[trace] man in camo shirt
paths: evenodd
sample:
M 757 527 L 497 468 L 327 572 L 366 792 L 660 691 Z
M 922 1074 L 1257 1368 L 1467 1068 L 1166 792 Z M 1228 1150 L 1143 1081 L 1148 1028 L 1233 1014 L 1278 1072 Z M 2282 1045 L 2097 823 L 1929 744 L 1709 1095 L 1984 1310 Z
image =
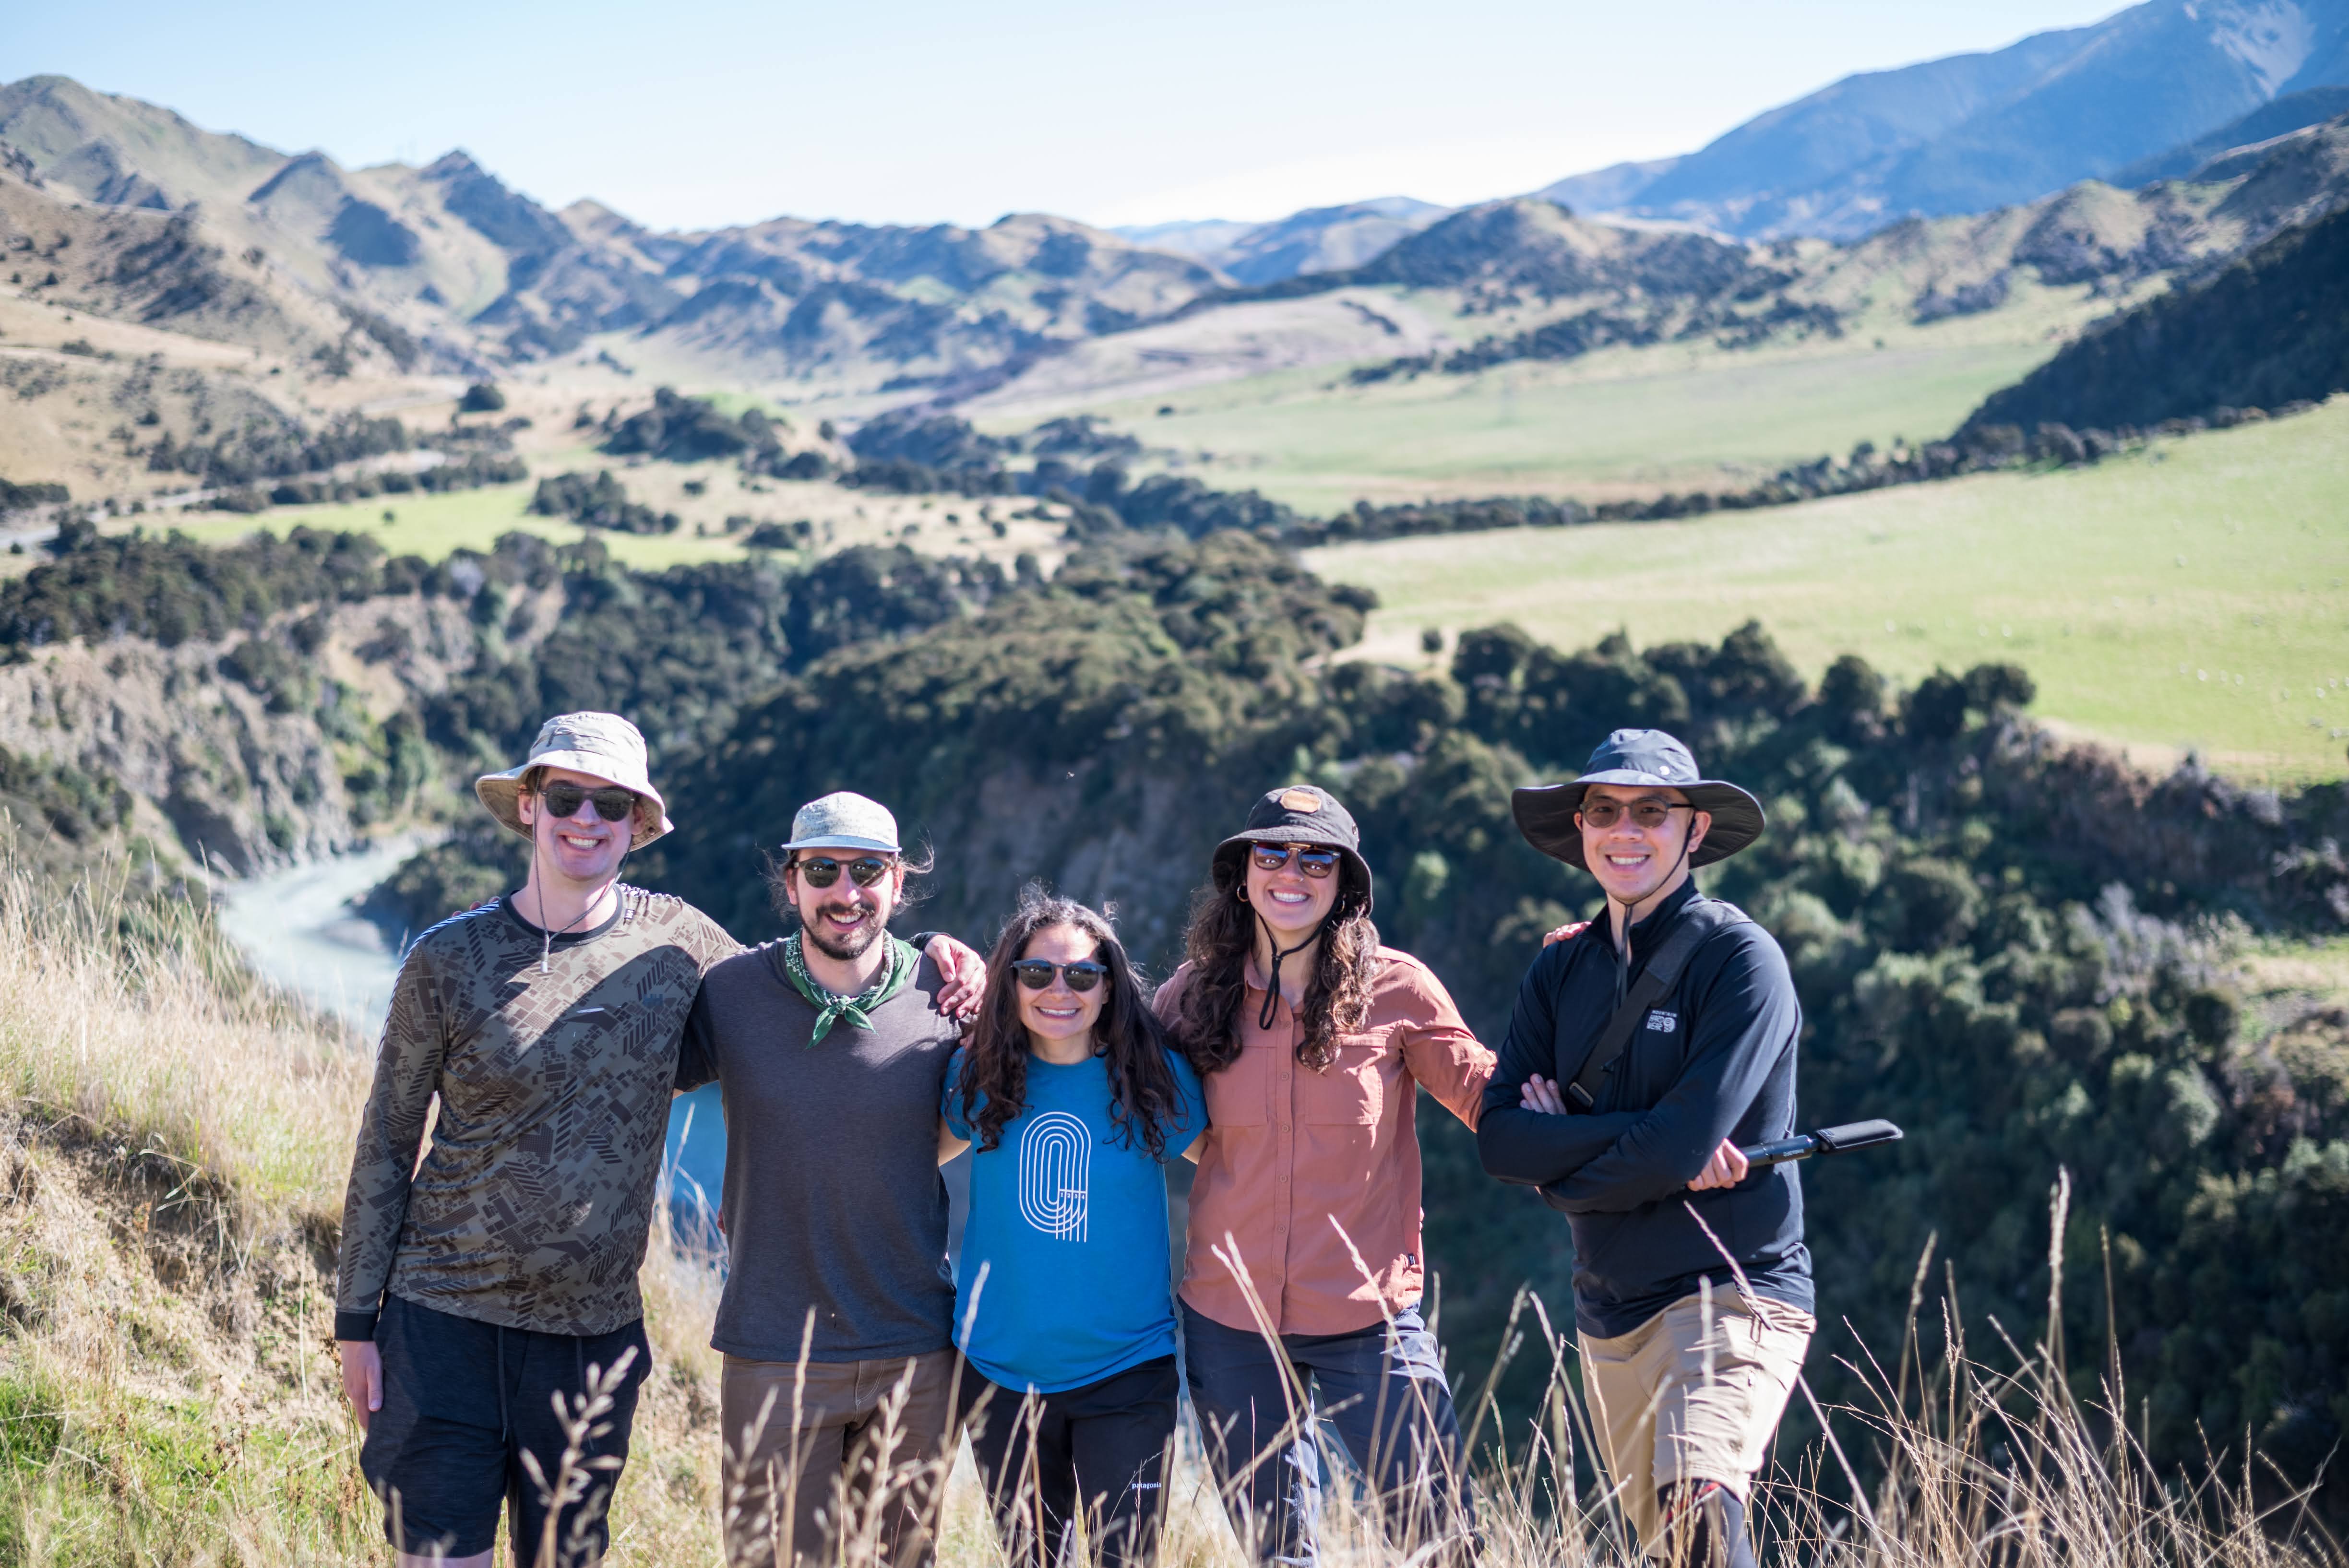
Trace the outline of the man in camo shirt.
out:
M 399 975 L 357 1143 L 343 1222 L 335 1315 L 346 1391 L 366 1435 L 361 1468 L 387 1508 L 386 1532 L 403 1563 L 489 1568 L 500 1511 L 508 1513 L 513 1559 L 532 1563 L 550 1540 L 560 1563 L 599 1559 L 608 1539 L 603 1512 L 626 1454 L 636 1397 L 649 1367 L 636 1275 L 646 1253 L 680 1037 L 705 972 L 740 948 L 721 927 L 680 900 L 619 884 L 621 860 L 671 829 L 636 727 L 614 714 L 577 713 L 548 720 L 522 767 L 477 779 L 476 793 L 498 821 L 532 840 L 531 870 L 522 889 L 431 927 L 411 947 Z M 552 1402 L 580 1399 L 595 1370 L 619 1375 L 581 1500 L 551 1519 L 543 1491 L 555 1487 L 566 1440 Z M 932 954 L 962 976 L 966 951 L 942 941 Z M 436 1094 L 430 1148 L 417 1159 Z M 530 1477 L 524 1455 L 535 1456 L 544 1484 Z

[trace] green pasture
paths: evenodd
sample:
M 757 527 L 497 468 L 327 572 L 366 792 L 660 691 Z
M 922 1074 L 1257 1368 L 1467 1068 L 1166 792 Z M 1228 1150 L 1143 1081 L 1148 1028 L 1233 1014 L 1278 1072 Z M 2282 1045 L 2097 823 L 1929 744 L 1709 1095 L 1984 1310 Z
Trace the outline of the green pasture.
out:
M 1847 453 L 1858 440 L 1934 439 L 1954 429 L 1988 393 L 2014 381 L 2046 356 L 2049 342 L 1982 341 L 1913 330 L 1876 337 L 1727 354 L 1710 347 L 1609 351 L 1565 365 L 1518 363 L 1464 377 L 1436 374 L 1356 387 L 1331 367 L 1277 373 L 1093 408 L 1153 447 L 1212 455 L 1183 468 L 1216 488 L 1254 488 L 1310 513 L 1323 516 L 1365 497 L 1379 501 L 1504 493 L 1548 493 L 1596 500 L 1670 490 L 1739 489 L 1793 462 Z
M 2167 441 L 2090 469 L 1983 476 L 1697 521 L 1419 538 L 1309 552 L 1315 571 L 1379 591 L 1366 652 L 1403 664 L 1422 661 L 1419 635 L 1512 620 L 1559 647 L 1581 646 L 1620 626 L 1639 644 L 1719 635 L 1756 617 L 1810 675 L 1848 650 L 1902 680 L 1995 658 L 2023 664 L 2039 686 L 2034 713 L 2059 727 L 2123 746 L 2145 765 L 2161 768 L 2189 748 L 2233 775 L 2280 781 L 2343 776 L 2349 742 L 2349 397 L 2323 407 L 2296 418 Z
M 282 534 L 298 526 L 372 533 L 392 552 L 440 560 L 458 548 L 488 551 L 500 534 L 519 530 L 561 542 L 574 542 L 592 535 L 603 542 L 615 558 L 636 569 L 657 570 L 683 562 L 740 557 L 744 551 L 737 541 L 720 537 L 697 538 L 688 530 L 666 536 L 628 535 L 585 528 L 567 520 L 536 515 L 525 510 L 535 486 L 527 482 L 448 493 L 388 495 L 349 503 L 277 508 L 257 514 L 190 513 L 164 524 L 208 542 L 227 543 L 262 531 Z

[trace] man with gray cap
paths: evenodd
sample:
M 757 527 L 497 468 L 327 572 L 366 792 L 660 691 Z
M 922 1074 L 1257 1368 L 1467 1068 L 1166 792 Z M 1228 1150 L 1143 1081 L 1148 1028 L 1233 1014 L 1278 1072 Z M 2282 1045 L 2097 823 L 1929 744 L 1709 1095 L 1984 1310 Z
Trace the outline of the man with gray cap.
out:
M 1750 845 L 1764 828 L 1760 802 L 1734 784 L 1702 779 L 1687 747 L 1661 731 L 1617 730 L 1571 783 L 1515 791 L 1515 819 L 1535 849 L 1592 874 L 1608 898 L 1606 918 L 1545 949 L 1525 977 L 1476 1132 L 1487 1172 L 1537 1189 L 1573 1226 L 1577 1315 L 1585 1386 L 1614 1489 L 1647 1554 L 1673 1564 L 1753 1564 L 1744 1522 L 1746 1494 L 1798 1375 L 1815 1320 L 1797 1168 L 1790 1162 L 1751 1171 L 1739 1148 L 1793 1132 L 1799 1007 L 1784 956 L 1773 939 L 1733 906 L 1699 895 L 1690 872 Z
M 893 814 L 874 800 L 841 791 L 802 807 L 770 883 L 778 912 L 798 922 L 793 933 L 712 968 L 692 1009 L 676 1078 L 680 1090 L 719 1081 L 729 1134 L 721 1212 L 730 1260 L 711 1343 L 722 1355 L 723 1528 L 730 1562 L 760 1564 L 876 1554 L 894 1568 L 926 1563 L 934 1549 L 936 1504 L 953 1453 L 947 1439 L 953 1377 L 947 1194 L 940 1174 L 943 1078 L 961 1030 L 936 1004 L 942 979 L 935 965 L 885 929 L 904 903 L 908 866 Z
M 409 949 L 396 985 L 349 1180 L 341 1238 L 335 1317 L 346 1391 L 365 1433 L 361 1468 L 387 1507 L 387 1532 L 404 1563 L 489 1564 L 502 1510 L 509 1515 L 515 1560 L 534 1560 L 548 1538 L 571 1555 L 602 1555 L 605 1507 L 626 1455 L 637 1391 L 648 1368 L 637 1275 L 647 1247 L 680 1037 L 705 972 L 740 947 L 718 924 L 679 900 L 620 884 L 624 856 L 672 830 L 637 728 L 617 715 L 585 712 L 547 720 L 522 766 L 479 778 L 475 793 L 497 821 L 531 840 L 530 869 L 522 888 L 428 929 Z M 553 1399 L 580 1400 L 593 1371 L 614 1380 L 584 1496 L 551 1519 L 528 1458 L 552 1487 L 566 1444 Z M 430 1148 L 418 1158 L 436 1096 Z

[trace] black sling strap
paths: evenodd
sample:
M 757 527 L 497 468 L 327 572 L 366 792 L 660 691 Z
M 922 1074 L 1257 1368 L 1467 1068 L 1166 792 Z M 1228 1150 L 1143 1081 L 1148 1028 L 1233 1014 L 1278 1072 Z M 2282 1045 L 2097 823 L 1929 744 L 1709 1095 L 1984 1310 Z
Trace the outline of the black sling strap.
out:
M 1700 900 L 1685 908 L 1678 923 L 1650 955 L 1640 976 L 1632 985 L 1571 1079 L 1565 1081 L 1565 1095 L 1578 1109 L 1587 1112 L 1595 1108 L 1597 1086 L 1624 1050 L 1646 1013 L 1672 989 L 1692 953 L 1716 931 L 1748 919 L 1737 907 L 1717 900 Z M 1562 1015 L 1557 1021 L 1556 1057 L 1562 1076 L 1569 1020 Z

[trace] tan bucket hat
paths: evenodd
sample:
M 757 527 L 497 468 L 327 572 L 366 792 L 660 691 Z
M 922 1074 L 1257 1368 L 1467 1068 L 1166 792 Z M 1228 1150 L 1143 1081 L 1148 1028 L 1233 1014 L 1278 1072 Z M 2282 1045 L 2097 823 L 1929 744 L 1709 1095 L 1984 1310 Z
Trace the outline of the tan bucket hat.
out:
M 531 833 L 519 816 L 518 800 L 523 777 L 533 768 L 558 768 L 583 773 L 628 789 L 652 804 L 653 813 L 638 812 L 630 849 L 638 851 L 673 830 L 663 799 L 649 782 L 647 747 L 637 727 L 616 714 L 578 711 L 546 720 L 522 765 L 508 770 L 483 775 L 476 779 L 476 795 L 493 817 L 509 830 L 528 838 Z

